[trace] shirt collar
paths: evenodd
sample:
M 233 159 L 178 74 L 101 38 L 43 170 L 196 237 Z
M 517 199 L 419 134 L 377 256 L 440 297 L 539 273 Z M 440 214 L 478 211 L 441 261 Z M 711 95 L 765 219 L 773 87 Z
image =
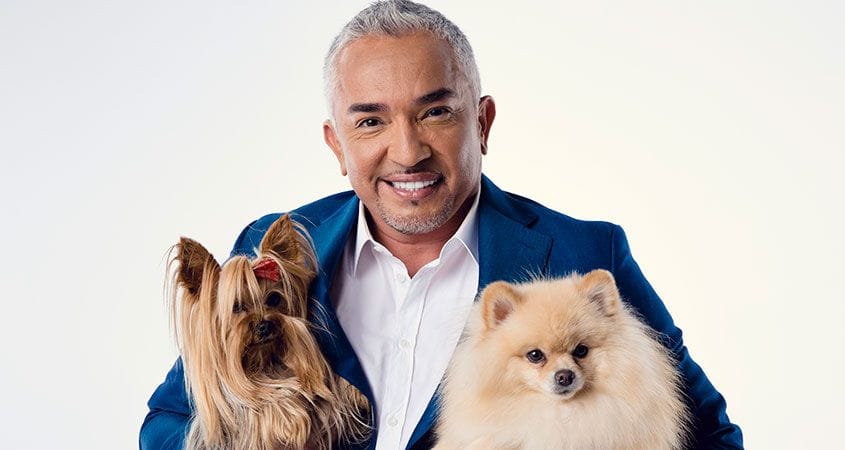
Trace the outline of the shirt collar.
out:
M 441 250 L 440 256 L 443 257 L 443 251 L 448 248 L 455 245 L 454 242 L 463 247 L 472 257 L 476 264 L 478 264 L 478 207 L 481 189 L 479 188 L 476 193 L 471 207 L 456 233 L 446 242 Z M 372 236 L 366 219 L 365 208 L 362 202 L 359 201 L 357 228 L 355 239 L 354 256 L 351 268 L 351 275 L 355 275 L 361 255 L 365 248 L 371 248 L 382 245 L 376 242 Z

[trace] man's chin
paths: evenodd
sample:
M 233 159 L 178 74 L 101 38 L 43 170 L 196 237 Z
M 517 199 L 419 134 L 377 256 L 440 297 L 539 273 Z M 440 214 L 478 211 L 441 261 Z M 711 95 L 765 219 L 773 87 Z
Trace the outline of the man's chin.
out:
M 387 209 L 380 204 L 378 210 L 382 222 L 394 230 L 402 234 L 411 235 L 418 235 L 430 233 L 443 227 L 450 218 L 451 205 L 448 204 L 436 211 L 415 211 L 412 213 L 401 214 Z

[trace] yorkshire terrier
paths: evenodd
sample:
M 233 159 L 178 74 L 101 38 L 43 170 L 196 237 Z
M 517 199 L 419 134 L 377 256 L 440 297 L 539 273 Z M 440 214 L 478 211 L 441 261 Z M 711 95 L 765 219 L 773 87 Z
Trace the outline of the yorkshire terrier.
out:
M 307 314 L 309 304 L 308 287 L 317 272 L 316 259 L 303 227 L 284 214 L 266 230 L 254 260 L 242 255 L 232 257 L 221 267 L 207 250 L 196 241 L 183 237 L 173 248 L 169 265 L 172 269 L 172 313 L 184 368 L 186 386 L 195 410 L 186 442 L 186 449 L 248 449 L 252 450 L 303 449 L 329 449 L 335 443 L 360 441 L 368 432 L 369 407 L 365 397 L 350 384 L 332 372 L 313 335 Z

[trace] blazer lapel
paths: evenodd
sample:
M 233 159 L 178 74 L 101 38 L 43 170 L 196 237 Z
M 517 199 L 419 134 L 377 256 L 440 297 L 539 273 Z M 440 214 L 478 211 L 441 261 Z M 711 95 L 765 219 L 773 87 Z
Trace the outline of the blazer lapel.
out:
M 547 265 L 552 243 L 550 236 L 534 231 L 529 228 L 537 218 L 536 214 L 521 208 L 509 198 L 510 194 L 503 192 L 490 181 L 486 176 L 482 176 L 481 191 L 478 210 L 479 292 L 488 284 L 496 280 L 515 281 L 524 281 L 536 275 L 547 275 L 548 269 Z M 424 437 L 427 444 L 432 438 L 430 432 L 436 418 L 439 393 L 439 388 L 428 405 L 409 442 L 409 449 Z
M 509 199 L 510 194 L 503 192 L 485 177 L 483 177 L 482 188 L 482 198 L 487 197 L 487 201 L 479 205 L 479 292 L 488 284 L 496 280 L 515 281 L 525 281 L 536 275 L 545 275 L 548 269 L 547 265 L 553 239 L 548 235 L 533 231 L 530 227 L 538 218 L 533 212 L 523 209 Z
M 373 412 L 375 406 L 373 394 L 362 367 L 352 347 L 339 322 L 331 299 L 329 295 L 331 283 L 342 258 L 344 248 L 357 218 L 358 206 L 358 197 L 353 197 L 336 212 L 310 231 L 320 266 L 318 275 L 312 283 L 311 292 L 318 304 L 318 308 L 312 308 L 309 314 L 312 323 L 317 325 L 315 334 L 323 352 L 335 372 L 353 385 L 368 398 Z M 375 435 L 370 442 L 375 443 Z

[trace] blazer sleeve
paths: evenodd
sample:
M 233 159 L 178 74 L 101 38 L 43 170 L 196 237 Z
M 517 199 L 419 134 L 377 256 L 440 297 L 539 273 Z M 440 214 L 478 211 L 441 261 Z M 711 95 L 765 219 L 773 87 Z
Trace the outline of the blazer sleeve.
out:
M 682 338 L 682 331 L 675 325 L 664 304 L 642 273 L 632 255 L 624 232 L 621 227 L 614 225 L 612 236 L 612 270 L 623 298 L 629 302 L 642 316 L 648 325 L 665 336 L 667 346 L 673 353 L 679 362 L 678 366 L 685 384 L 688 404 L 693 415 L 693 449 L 743 449 L 742 432 L 738 426 L 730 422 L 726 412 L 726 401 L 710 382 L 699 365 L 692 360 Z
M 191 415 L 191 409 L 187 395 L 184 380 L 184 374 L 181 359 L 179 357 L 166 376 L 164 382 L 155 390 L 148 403 L 149 411 L 142 425 L 140 432 L 139 447 L 143 450 L 178 450 L 183 449 Z

